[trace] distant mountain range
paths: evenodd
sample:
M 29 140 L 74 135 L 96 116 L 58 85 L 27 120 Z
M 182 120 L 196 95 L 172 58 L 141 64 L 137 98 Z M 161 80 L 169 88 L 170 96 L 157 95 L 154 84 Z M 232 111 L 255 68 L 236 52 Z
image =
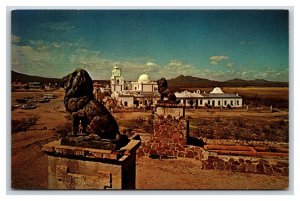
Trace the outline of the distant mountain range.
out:
M 40 82 L 41 84 L 56 83 L 61 83 L 61 79 L 55 78 L 49 78 L 36 76 L 28 75 L 16 72 L 15 71 L 11 71 L 11 81 L 14 82 L 21 82 L 25 83 L 32 82 Z
M 238 78 L 225 81 L 217 81 L 189 76 L 180 75 L 178 77 L 168 80 L 168 85 L 169 83 L 170 87 L 177 88 L 192 88 L 199 87 L 203 88 L 208 87 L 248 87 L 252 86 L 263 87 L 288 87 L 289 83 L 287 82 L 269 81 L 262 79 L 248 80 L 238 79 Z
M 40 82 L 42 84 L 56 83 L 60 84 L 62 80 L 61 78 L 51 78 L 36 76 L 28 75 L 17 72 L 16 72 L 12 70 L 11 73 L 11 80 L 12 82 L 16 82 L 16 81 L 25 83 L 32 82 Z M 97 82 L 107 85 L 105 84 L 109 84 L 109 80 L 95 80 L 93 81 Z
M 217 81 L 190 76 L 181 75 L 168 81 L 169 86 L 173 88 L 195 88 L 199 87 L 203 88 L 208 87 L 246 87 L 250 86 L 265 87 L 288 87 L 289 83 L 287 82 L 269 81 L 262 79 L 248 80 L 238 79 L 238 78 L 225 81 Z M 40 82 L 41 84 L 56 83 L 60 84 L 62 79 L 56 78 L 50 78 L 28 75 L 12 71 L 12 77 L 11 81 L 13 82 L 17 81 L 26 83 L 29 82 Z M 109 80 L 95 80 L 93 81 L 105 84 L 109 84 Z

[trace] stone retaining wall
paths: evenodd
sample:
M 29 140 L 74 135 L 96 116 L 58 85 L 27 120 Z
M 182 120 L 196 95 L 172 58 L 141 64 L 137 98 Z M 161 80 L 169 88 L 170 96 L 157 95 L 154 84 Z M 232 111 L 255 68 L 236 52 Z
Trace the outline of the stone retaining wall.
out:
M 218 155 L 210 152 L 203 152 L 202 167 L 204 169 L 210 170 L 211 169 L 226 170 L 234 172 L 248 172 L 266 174 L 271 174 L 288 176 L 289 172 L 289 163 L 287 159 L 269 158 L 261 158 L 241 156 Z
M 202 154 L 203 148 L 190 145 L 182 145 L 177 143 L 169 142 L 170 143 L 164 142 L 158 142 L 158 143 L 151 141 L 147 142 L 142 142 L 141 146 L 137 151 L 137 156 L 149 156 L 153 158 L 176 158 L 180 157 L 191 158 L 198 160 L 202 159 Z

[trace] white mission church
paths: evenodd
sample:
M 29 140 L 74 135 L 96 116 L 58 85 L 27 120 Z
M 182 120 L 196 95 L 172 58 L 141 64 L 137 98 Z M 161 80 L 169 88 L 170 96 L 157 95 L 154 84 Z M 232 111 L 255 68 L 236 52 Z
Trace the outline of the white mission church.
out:
M 149 75 L 145 74 L 140 75 L 137 81 L 125 81 L 122 75 L 122 69 L 116 65 L 112 68 L 112 75 L 110 80 L 111 96 L 119 101 L 119 104 L 126 108 L 153 106 L 155 104 L 156 104 L 160 97 L 158 90 L 158 86 L 156 81 L 151 81 Z M 201 93 L 199 89 L 195 92 L 184 91 L 182 92 L 176 92 L 175 94 L 180 103 L 187 106 L 200 107 L 205 107 L 209 106 L 214 107 L 229 107 L 229 106 L 233 108 L 242 107 L 243 103 L 242 97 L 237 94 L 224 93 L 219 87 L 215 87 L 210 93 Z
M 122 70 L 116 64 L 113 68 L 112 75 L 110 80 L 112 96 L 116 98 L 123 107 L 127 108 L 148 106 L 149 107 L 157 102 L 160 97 L 158 90 L 158 86 L 156 81 L 151 81 L 149 75 L 145 74 L 145 73 L 140 75 L 137 81 L 125 81 L 122 75 Z

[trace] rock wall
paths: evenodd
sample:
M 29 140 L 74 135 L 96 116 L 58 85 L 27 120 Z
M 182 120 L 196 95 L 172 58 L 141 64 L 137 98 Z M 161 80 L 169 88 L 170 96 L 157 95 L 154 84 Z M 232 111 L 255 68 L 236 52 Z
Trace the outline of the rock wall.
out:
M 203 148 L 190 145 L 187 145 L 188 128 L 187 130 L 188 121 L 181 117 L 175 118 L 170 115 L 166 116 L 167 117 L 161 116 L 156 116 L 153 121 L 154 133 L 150 137 L 144 137 L 144 141 L 142 137 L 142 142 L 141 146 L 137 151 L 137 156 L 149 156 L 155 158 L 175 158 L 180 157 L 193 158 L 197 160 L 201 160 Z
M 202 161 L 202 168 L 208 170 L 212 169 L 225 170 L 235 172 L 248 172 L 264 174 L 271 174 L 288 176 L 289 172 L 289 165 L 288 160 L 284 159 L 272 158 L 260 158 L 241 156 L 235 156 L 217 155 L 213 153 L 207 152 L 202 152 L 204 153 Z

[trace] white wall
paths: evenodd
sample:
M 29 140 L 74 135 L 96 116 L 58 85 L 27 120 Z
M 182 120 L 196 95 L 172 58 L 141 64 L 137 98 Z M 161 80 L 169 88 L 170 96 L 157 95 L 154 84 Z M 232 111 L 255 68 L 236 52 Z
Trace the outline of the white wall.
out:
M 152 89 L 153 85 L 151 84 L 143 84 L 142 87 L 142 91 L 147 92 L 152 92 Z
M 134 103 L 134 97 L 128 96 L 130 97 L 125 97 L 119 96 L 119 100 L 121 103 L 121 100 L 123 105 L 126 109 L 125 102 L 127 102 L 127 106 L 128 108 L 132 108 L 134 105 L 133 101 Z
M 134 91 L 138 91 L 139 90 L 139 86 L 138 83 L 132 83 L 132 90 Z

